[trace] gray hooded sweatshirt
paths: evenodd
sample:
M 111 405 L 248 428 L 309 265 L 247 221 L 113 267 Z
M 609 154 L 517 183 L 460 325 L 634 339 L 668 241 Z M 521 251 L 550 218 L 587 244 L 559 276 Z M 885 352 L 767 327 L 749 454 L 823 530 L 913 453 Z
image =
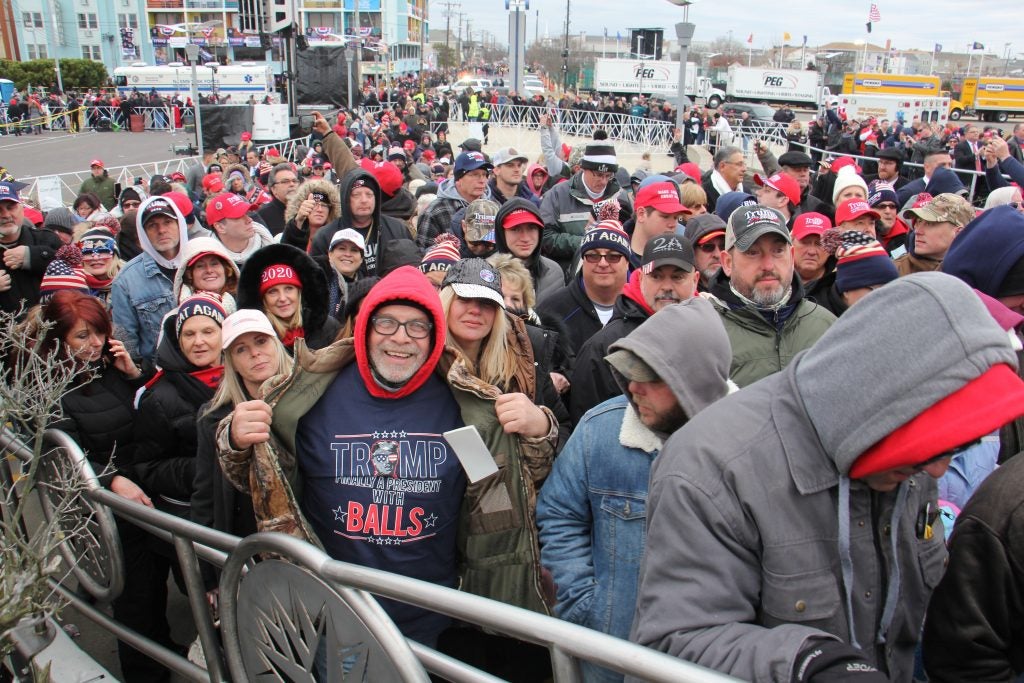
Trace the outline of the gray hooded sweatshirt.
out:
M 746 680 L 790 682 L 797 654 L 813 639 L 836 639 L 858 647 L 894 681 L 911 681 L 914 653 L 929 596 L 942 574 L 946 554 L 940 523 L 928 539 L 919 532 L 917 522 L 936 505 L 936 484 L 927 473 L 918 473 L 887 494 L 846 477 L 856 458 L 900 426 L 997 364 L 1018 365 L 1007 338 L 974 294 L 964 283 L 939 273 L 923 273 L 891 282 L 850 309 L 812 348 L 798 354 L 787 368 L 711 405 L 670 437 L 653 467 L 648 507 L 649 532 L 631 640 Z

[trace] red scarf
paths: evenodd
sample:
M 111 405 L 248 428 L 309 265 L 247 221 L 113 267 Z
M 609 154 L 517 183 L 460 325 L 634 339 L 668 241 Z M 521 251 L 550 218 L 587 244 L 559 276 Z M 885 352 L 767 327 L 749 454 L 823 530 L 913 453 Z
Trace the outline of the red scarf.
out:
M 223 365 L 210 366 L 211 367 L 189 373 L 190 376 L 195 378 L 208 387 L 215 390 L 218 386 L 223 376 Z
M 304 328 L 302 327 L 289 329 L 282 340 L 283 345 L 289 349 L 293 347 L 295 339 L 300 338 L 304 338 Z
M 86 284 L 91 290 L 99 292 L 109 292 L 114 278 L 100 279 L 87 273 L 84 274 Z

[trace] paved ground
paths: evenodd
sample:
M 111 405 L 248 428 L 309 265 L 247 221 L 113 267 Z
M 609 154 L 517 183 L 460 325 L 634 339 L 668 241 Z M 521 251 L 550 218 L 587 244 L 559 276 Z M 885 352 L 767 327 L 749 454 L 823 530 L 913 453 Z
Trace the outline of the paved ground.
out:
M 172 159 L 176 157 L 170 150 L 171 144 L 184 145 L 195 139 L 183 133 L 151 132 L 138 133 L 120 132 L 107 132 L 101 133 L 89 131 L 77 134 L 70 134 L 63 132 L 45 132 L 41 135 L 0 136 L 0 164 L 17 178 L 32 177 L 41 175 L 80 172 L 88 174 L 90 160 L 100 157 L 109 168 Z

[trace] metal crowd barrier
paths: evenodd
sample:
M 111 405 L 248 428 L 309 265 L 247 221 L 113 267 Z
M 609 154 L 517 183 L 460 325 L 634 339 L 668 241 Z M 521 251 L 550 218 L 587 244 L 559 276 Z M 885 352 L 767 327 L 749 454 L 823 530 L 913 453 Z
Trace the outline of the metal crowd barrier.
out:
M 650 649 L 547 616 L 430 583 L 330 559 L 322 551 L 296 538 L 276 533 L 260 533 L 241 539 L 129 501 L 101 487 L 81 448 L 63 432 L 49 429 L 44 436 L 46 466 L 36 469 L 44 513 L 57 507 L 50 498 L 68 494 L 46 484 L 59 481 L 58 468 L 86 484 L 72 514 L 88 519 L 90 532 L 70 543 L 63 554 L 79 587 L 53 580 L 53 587 L 85 617 L 181 676 L 194 681 L 311 680 L 318 649 L 326 652 L 327 681 L 343 680 L 343 667 L 357 680 L 427 682 L 429 672 L 458 683 L 493 683 L 500 679 L 428 647 L 405 639 L 373 597 L 380 596 L 425 608 L 483 628 L 548 648 L 556 683 L 581 681 L 579 662 L 588 661 L 643 680 L 670 683 L 723 683 L 734 679 Z M 123 568 L 114 514 L 171 543 L 176 551 L 198 635 L 206 656 L 206 670 L 110 618 L 101 605 L 117 598 L 123 585 Z M 199 560 L 222 568 L 220 583 L 221 630 L 218 638 L 205 598 Z M 0 433 L 0 449 L 25 462 L 33 451 L 6 427 Z M 17 491 L 8 467 L 1 467 L 4 493 Z M 81 657 L 80 653 L 54 651 L 52 644 L 46 657 Z M 24 659 L 39 655 L 32 651 L 19 651 Z
M 136 177 L 148 178 L 157 174 L 169 175 L 176 172 L 186 173 L 188 169 L 202 161 L 198 156 L 183 156 L 165 160 L 120 166 L 107 167 L 108 174 L 123 188 L 133 185 Z M 40 180 L 51 181 L 54 177 L 61 187 L 61 195 L 64 205 L 70 206 L 79 192 L 82 182 L 90 176 L 91 172 L 87 170 L 41 176 L 22 177 L 17 180 L 28 185 L 21 193 L 21 197 L 38 207 Z M 273 143 L 263 143 L 255 146 L 260 152 L 270 148 L 276 148 L 284 158 L 292 158 L 296 147 L 309 145 L 309 135 Z

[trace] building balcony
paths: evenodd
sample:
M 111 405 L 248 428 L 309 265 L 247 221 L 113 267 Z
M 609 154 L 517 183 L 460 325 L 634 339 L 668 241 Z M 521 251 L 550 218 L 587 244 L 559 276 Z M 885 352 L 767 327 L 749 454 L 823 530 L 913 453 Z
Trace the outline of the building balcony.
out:
M 239 7 L 238 0 L 185 0 L 186 9 L 205 10 L 238 11 Z
M 344 11 L 337 0 L 300 0 L 298 8 L 299 10 L 307 9 L 323 9 L 334 10 L 339 12 Z
M 148 9 L 184 9 L 185 5 L 184 0 L 147 0 L 146 5 Z

